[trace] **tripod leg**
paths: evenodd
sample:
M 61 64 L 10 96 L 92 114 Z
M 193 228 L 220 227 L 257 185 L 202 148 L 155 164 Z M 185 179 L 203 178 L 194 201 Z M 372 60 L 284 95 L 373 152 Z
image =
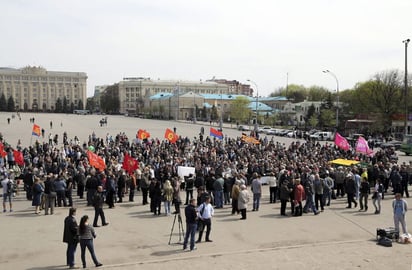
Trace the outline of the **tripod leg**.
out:
M 178 220 L 179 224 L 179 241 L 181 241 L 181 237 L 183 236 L 183 238 L 185 234 L 184 233 L 184 229 L 182 219 L 180 215 L 179 216 Z
M 170 237 L 169 235 L 169 240 L 168 244 L 170 245 L 171 239 L 173 232 L 176 219 L 176 215 L 175 215 L 171 230 Z

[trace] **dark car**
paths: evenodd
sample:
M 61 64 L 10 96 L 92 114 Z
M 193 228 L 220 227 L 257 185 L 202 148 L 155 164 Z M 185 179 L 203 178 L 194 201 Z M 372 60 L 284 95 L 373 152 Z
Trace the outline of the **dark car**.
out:
M 389 141 L 385 143 L 382 143 L 380 146 L 380 148 L 384 149 L 387 148 L 394 148 L 395 150 L 399 150 L 401 148 L 402 142 L 400 141 L 392 140 L 394 141 Z

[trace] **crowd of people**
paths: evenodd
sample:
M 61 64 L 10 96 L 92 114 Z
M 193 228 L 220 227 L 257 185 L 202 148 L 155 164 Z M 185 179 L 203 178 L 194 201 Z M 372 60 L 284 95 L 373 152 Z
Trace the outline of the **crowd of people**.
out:
M 380 202 L 387 194 L 398 193 L 409 197 L 408 186 L 412 179 L 412 164 L 397 164 L 393 158 L 394 152 L 389 149 L 376 151 L 373 156 L 368 156 L 351 151 L 343 151 L 330 143 L 322 144 L 316 141 L 294 142 L 288 145 L 275 141 L 276 137 L 260 139 L 258 144 L 244 142 L 241 137 L 233 138 L 226 137 L 222 140 L 209 137 L 196 139 L 181 137 L 174 143 L 156 138 L 130 140 L 124 133 L 100 138 L 92 133 L 82 145 L 78 138 L 68 139 L 66 132 L 64 142 L 39 142 L 27 147 L 20 146 L 24 159 L 24 166 L 17 166 L 9 154 L 0 159 L 0 174 L 2 178 L 3 194 L 3 210 L 7 212 L 6 201 L 12 211 L 12 195 L 16 190 L 8 190 L 7 182 L 22 182 L 27 199 L 31 201 L 37 215 L 44 208 L 44 215 L 53 214 L 55 207 L 73 207 L 73 196 L 77 196 L 91 206 L 95 206 L 95 216 L 93 226 L 97 227 L 98 217 L 101 216 L 102 225 L 108 225 L 103 210 L 104 202 L 112 209 L 118 203 L 122 203 L 127 193 L 129 202 L 134 202 L 135 191 L 141 192 L 143 205 L 149 204 L 152 215 L 160 215 L 164 206 L 163 214 L 172 215 L 171 205 L 175 207 L 173 213 L 180 213 L 180 206 L 193 204 L 192 198 L 197 194 L 198 218 L 204 202 L 209 202 L 216 210 L 230 204 L 234 215 L 241 213 L 241 219 L 245 219 L 251 190 L 252 211 L 259 211 L 261 205 L 263 177 L 267 180 L 271 203 L 281 202 L 280 215 L 287 216 L 287 204 L 290 204 L 290 215 L 301 216 L 305 213 L 319 214 L 331 203 L 331 199 L 347 196 L 347 208 L 360 206 L 359 211 L 368 211 L 368 200 L 371 193 L 376 215 L 381 212 Z M 105 161 L 105 170 L 99 170 L 90 165 L 86 151 L 92 151 Z M 138 168 L 131 173 L 122 168 L 126 154 L 139 162 Z M 336 166 L 329 161 L 339 158 L 359 161 L 362 166 Z M 178 174 L 178 166 L 194 167 L 194 174 L 183 176 Z M 5 152 L 12 153 L 13 148 L 4 137 Z M 206 240 L 209 240 L 210 225 L 204 222 L 207 228 Z M 186 198 L 182 199 L 180 190 L 185 190 Z M 198 240 L 202 238 L 203 227 Z

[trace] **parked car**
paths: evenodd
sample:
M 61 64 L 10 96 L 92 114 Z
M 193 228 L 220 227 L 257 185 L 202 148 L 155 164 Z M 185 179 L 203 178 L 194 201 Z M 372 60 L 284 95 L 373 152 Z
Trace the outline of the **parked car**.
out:
M 249 129 L 250 131 L 249 126 L 243 125 L 239 125 L 238 128 L 238 130 L 243 131 L 249 131 Z
M 269 126 L 265 126 L 263 127 L 258 129 L 258 133 L 259 132 L 267 134 L 267 132 L 268 132 L 273 129 Z
M 295 138 L 297 135 L 297 131 L 291 131 L 287 133 L 286 136 L 290 138 Z
M 333 140 L 333 133 L 328 131 L 320 131 L 322 132 L 317 132 L 311 135 L 310 134 L 310 138 L 317 140 Z

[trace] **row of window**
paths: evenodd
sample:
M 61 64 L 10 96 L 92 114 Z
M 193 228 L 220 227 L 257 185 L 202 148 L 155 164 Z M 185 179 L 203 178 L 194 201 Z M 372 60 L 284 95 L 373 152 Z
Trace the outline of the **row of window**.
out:
M 14 76 L 8 75 L 0 75 L 0 80 L 5 80 L 12 81 L 10 80 L 17 81 L 43 81 L 47 82 L 47 81 L 51 82 L 56 81 L 61 82 L 65 81 L 66 82 L 78 82 L 80 81 L 79 78 L 63 77 L 55 77 L 35 76 L 26 76 L 12 75 Z

